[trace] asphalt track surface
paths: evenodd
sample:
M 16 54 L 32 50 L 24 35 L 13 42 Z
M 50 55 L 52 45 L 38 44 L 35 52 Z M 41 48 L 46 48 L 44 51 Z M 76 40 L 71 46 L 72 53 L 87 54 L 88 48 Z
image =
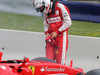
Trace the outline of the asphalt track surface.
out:
M 24 55 L 25 56 L 30 58 L 30 60 L 37 57 L 45 57 L 45 37 L 44 33 L 32 32 L 24 31 L 20 31 L 10 30 L 0 29 L 0 51 L 4 53 L 3 56 L 3 60 L 14 59 L 23 59 Z M 77 36 L 69 35 L 69 46 L 67 54 L 67 58 L 66 63 L 67 61 L 66 65 L 69 65 L 70 64 L 70 60 L 74 60 L 73 67 L 77 67 L 84 68 L 82 69 L 86 72 L 92 69 L 100 68 L 100 45 L 99 47 L 100 43 L 100 38 L 85 37 L 81 36 Z

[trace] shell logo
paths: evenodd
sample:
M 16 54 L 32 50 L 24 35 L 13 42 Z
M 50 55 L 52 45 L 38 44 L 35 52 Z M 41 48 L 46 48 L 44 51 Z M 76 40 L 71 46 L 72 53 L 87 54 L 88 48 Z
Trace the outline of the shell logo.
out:
M 35 67 L 31 65 L 32 66 L 27 66 L 29 67 L 27 68 L 32 70 L 32 74 L 34 75 L 35 69 Z

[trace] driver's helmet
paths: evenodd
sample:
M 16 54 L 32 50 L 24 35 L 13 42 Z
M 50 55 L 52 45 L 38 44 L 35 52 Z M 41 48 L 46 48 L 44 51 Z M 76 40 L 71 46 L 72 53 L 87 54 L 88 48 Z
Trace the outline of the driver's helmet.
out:
M 43 14 L 48 14 L 48 13 L 50 9 L 50 0 L 33 0 L 33 4 L 35 9 L 36 9 L 37 12 L 41 12 Z

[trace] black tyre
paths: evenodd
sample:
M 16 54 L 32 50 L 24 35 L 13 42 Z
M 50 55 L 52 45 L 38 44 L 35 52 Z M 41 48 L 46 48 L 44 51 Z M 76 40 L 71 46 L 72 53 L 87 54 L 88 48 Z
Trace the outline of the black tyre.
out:
M 86 75 L 100 75 L 100 69 L 94 69 L 90 71 L 85 74 Z
M 48 58 L 43 57 L 40 57 L 32 59 L 33 60 L 45 61 L 52 62 L 53 63 L 57 63 L 55 61 Z

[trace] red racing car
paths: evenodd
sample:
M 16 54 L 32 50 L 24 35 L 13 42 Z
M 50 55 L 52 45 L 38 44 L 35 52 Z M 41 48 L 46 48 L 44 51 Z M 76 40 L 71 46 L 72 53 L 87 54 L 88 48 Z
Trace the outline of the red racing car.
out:
M 9 60 L 3 61 L 1 60 L 2 56 L 2 52 L 0 55 L 1 56 L 0 59 L 0 75 L 60 75 L 58 74 L 63 75 L 100 75 L 100 69 L 93 70 L 88 72 L 88 73 L 85 74 L 83 71 L 83 69 L 79 68 L 73 68 L 72 66 L 72 62 L 71 60 L 70 66 L 67 66 L 59 64 L 52 60 L 47 58 L 43 57 L 36 58 L 32 60 L 28 60 L 30 59 L 26 57 L 25 56 L 23 60 Z

